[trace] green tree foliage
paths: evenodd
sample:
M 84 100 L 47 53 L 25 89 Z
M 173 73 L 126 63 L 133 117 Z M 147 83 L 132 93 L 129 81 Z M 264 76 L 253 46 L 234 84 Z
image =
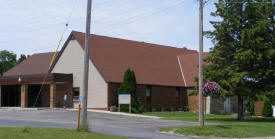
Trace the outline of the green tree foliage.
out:
M 28 56 L 29 58 L 29 55 L 26 56 L 25 54 L 21 54 L 19 60 L 18 58 L 18 63 L 20 63 L 26 59 L 27 59 Z
M 12 52 L 8 52 L 10 51 L 2 50 L 4 51 L 0 51 L 0 74 L 2 78 L 3 74 L 3 73 L 7 71 L 13 67 L 17 64 L 16 56 L 17 55 Z
M 262 113 L 264 117 L 272 117 L 273 115 L 273 110 L 272 105 L 270 101 L 266 99 L 264 102 L 264 105 Z
M 217 9 L 211 15 L 220 19 L 217 21 L 211 21 L 215 31 L 207 32 L 205 33 L 212 39 L 215 44 L 215 47 L 211 49 L 211 55 L 205 60 L 209 63 L 205 68 L 205 80 L 216 81 L 222 88 L 222 95 L 227 96 L 238 96 L 238 119 L 243 121 L 243 98 L 244 96 L 253 98 L 257 93 L 263 93 L 274 92 L 275 82 L 275 29 L 274 31 L 275 25 L 274 19 L 275 15 L 275 6 L 270 3 L 261 3 L 261 0 L 243 0 L 243 3 L 227 3 L 223 0 L 220 0 L 215 4 Z
M 138 100 L 136 93 L 136 79 L 134 71 L 129 68 L 125 71 L 124 76 L 124 78 L 122 84 L 121 84 L 119 89 L 118 90 L 118 94 L 131 94 L 131 109 L 133 113 L 139 113 L 143 112 L 143 109 Z

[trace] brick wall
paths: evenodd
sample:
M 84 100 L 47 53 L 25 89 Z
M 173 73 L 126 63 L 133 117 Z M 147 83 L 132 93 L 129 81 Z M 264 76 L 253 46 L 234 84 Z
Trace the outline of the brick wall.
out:
M 264 102 L 254 102 L 254 112 L 255 116 L 262 116 L 262 111 L 264 106 Z
M 179 99 L 176 95 L 177 88 L 175 87 L 170 87 L 156 86 L 152 86 L 152 95 L 151 108 L 155 108 L 160 109 L 161 107 L 168 108 L 182 108 L 187 105 L 186 99 L 187 95 L 185 89 L 180 89 Z M 151 105 L 147 105 L 149 106 Z M 149 108 L 151 107 L 147 107 Z
M 188 104 L 190 111 L 198 111 L 199 109 L 199 99 L 198 95 L 191 95 L 193 96 L 188 96 Z M 206 97 L 204 97 L 204 110 L 206 113 Z M 194 90 L 192 89 L 187 89 L 187 94 L 192 91 Z
M 2 86 L 0 84 L 0 107 L 2 107 Z
M 120 84 L 116 83 L 109 83 L 108 86 L 108 98 L 107 96 L 108 102 L 108 108 L 110 108 L 112 106 L 118 106 L 118 98 L 117 91 L 119 87 Z
M 73 107 L 73 94 L 72 92 L 73 88 L 71 83 L 66 83 L 68 84 L 57 84 L 56 87 L 56 107 L 65 107 L 63 106 L 69 107 Z M 67 101 L 64 101 L 64 95 L 67 94 Z
M 41 94 L 41 101 L 40 104 L 41 102 L 41 107 L 50 107 L 50 85 L 46 84 L 45 84 L 42 89 Z
M 167 109 L 172 108 L 182 108 L 188 104 L 188 100 L 185 88 L 180 88 L 179 99 L 176 97 L 176 91 L 177 87 L 156 86 L 153 85 L 151 89 L 151 102 L 147 102 L 146 99 L 146 91 L 147 85 L 137 85 L 137 89 L 136 91 L 138 98 L 140 102 L 147 110 L 151 110 L 153 108 L 160 109 L 163 107 Z M 118 83 L 109 83 L 108 86 L 108 107 L 112 106 L 113 105 L 118 105 L 117 93 L 117 89 L 118 89 L 120 84 Z

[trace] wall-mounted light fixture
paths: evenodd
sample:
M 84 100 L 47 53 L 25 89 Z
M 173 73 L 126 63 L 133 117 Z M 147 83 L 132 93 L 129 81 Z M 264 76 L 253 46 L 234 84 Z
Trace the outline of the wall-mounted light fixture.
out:
M 22 79 L 19 75 L 18 82 L 21 83 L 22 81 Z

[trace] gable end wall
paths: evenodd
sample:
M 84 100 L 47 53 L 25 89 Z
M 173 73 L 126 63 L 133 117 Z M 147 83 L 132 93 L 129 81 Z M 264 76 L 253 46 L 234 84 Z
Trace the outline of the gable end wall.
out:
M 82 87 L 83 68 L 84 58 L 84 52 L 77 40 L 70 40 L 62 54 L 59 58 L 54 67 L 52 70 L 52 73 L 64 73 L 73 74 L 73 87 Z M 89 78 L 88 99 L 88 108 L 98 108 L 102 109 L 102 108 L 106 109 L 107 107 L 107 84 L 94 65 L 90 59 L 89 61 Z

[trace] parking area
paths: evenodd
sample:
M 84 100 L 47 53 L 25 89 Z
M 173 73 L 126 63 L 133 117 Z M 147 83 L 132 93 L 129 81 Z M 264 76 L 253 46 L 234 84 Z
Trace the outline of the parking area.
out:
M 91 131 L 96 132 L 124 136 L 133 139 L 181 139 L 185 138 L 188 139 L 194 137 L 188 137 L 173 135 L 166 134 L 155 132 L 160 128 L 180 126 L 187 126 L 196 125 L 196 123 L 188 122 L 175 121 L 165 120 L 153 118 L 135 117 L 122 115 L 115 115 L 106 113 L 94 112 L 88 112 L 89 123 Z M 72 110 L 56 109 L 41 109 L 43 110 L 31 109 L 20 110 L 12 109 L 0 109 L 0 126 L 27 126 L 48 127 L 65 128 L 69 128 L 74 129 L 77 125 L 77 111 Z

